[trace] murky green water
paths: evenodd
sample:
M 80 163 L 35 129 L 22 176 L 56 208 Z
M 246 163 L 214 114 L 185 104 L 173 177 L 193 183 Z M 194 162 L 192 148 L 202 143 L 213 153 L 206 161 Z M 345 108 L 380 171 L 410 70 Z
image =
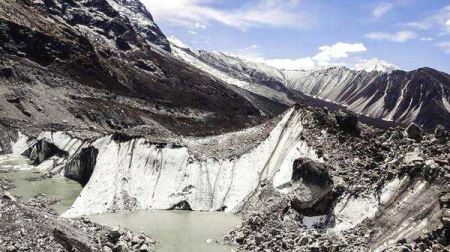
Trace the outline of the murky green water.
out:
M 78 196 L 82 189 L 80 184 L 72 180 L 62 177 L 48 179 L 37 181 L 30 181 L 27 179 L 38 177 L 44 174 L 33 169 L 34 167 L 30 164 L 30 160 L 22 156 L 12 155 L 4 155 L 0 157 L 0 169 L 21 169 L 10 173 L 0 173 L 0 176 L 9 179 L 17 186 L 11 190 L 11 193 L 26 198 L 31 198 L 39 194 L 44 194 L 51 198 L 55 198 L 60 200 L 57 204 L 50 206 L 59 213 L 62 213 L 70 207 Z
M 31 198 L 39 194 L 45 194 L 47 197 L 59 199 L 60 201 L 50 207 L 61 213 L 68 209 L 73 203 L 80 193 L 82 189 L 81 185 L 77 182 L 63 177 L 54 178 L 37 181 L 29 181 L 28 178 L 35 177 L 39 177 L 42 173 L 32 170 L 29 171 L 21 171 L 5 174 L 1 174 L 0 176 L 6 176 L 8 179 L 12 180 L 16 187 L 10 191 L 15 195 L 18 195 L 27 198 Z
M 182 211 L 139 211 L 141 212 L 119 213 L 105 214 L 90 217 L 92 221 L 105 225 L 112 226 L 121 226 L 137 232 L 142 231 L 150 235 L 159 242 L 157 247 L 157 251 L 166 252 L 213 252 L 232 251 L 232 248 L 214 243 L 210 244 L 206 242 L 208 239 L 221 240 L 226 233 L 239 225 L 241 220 L 239 216 L 231 215 L 221 213 Z
M 138 212 L 131 212 L 104 214 L 90 217 L 95 222 L 112 227 L 119 226 L 138 232 L 142 231 L 151 236 L 158 241 L 157 251 L 168 252 L 219 252 L 232 251 L 232 248 L 214 243 L 207 243 L 208 239 L 217 240 L 221 240 L 226 233 L 236 227 L 240 224 L 240 216 L 211 212 L 173 211 L 140 211 Z M 30 198 L 38 194 L 45 194 L 50 197 L 62 200 L 52 208 L 61 213 L 70 207 L 81 192 L 82 188 L 77 182 L 64 178 L 55 178 L 36 181 L 30 181 L 26 178 L 42 176 L 42 173 L 34 170 L 29 160 L 22 156 L 6 155 L 0 156 L 0 170 L 5 169 L 24 169 L 24 170 L 8 173 L 0 173 L 0 176 L 7 178 L 13 181 L 16 187 L 10 191 L 16 195 L 26 198 Z

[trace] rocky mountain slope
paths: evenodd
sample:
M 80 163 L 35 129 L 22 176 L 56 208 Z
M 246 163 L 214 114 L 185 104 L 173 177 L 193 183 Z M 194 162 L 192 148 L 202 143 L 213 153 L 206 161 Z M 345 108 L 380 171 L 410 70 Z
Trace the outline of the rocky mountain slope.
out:
M 177 59 L 170 54 L 170 45 L 141 3 L 133 0 L 70 1 L 6 0 L 0 2 L 0 121 L 4 128 L 14 127 L 32 131 L 73 129 L 91 131 L 118 131 L 146 125 L 147 130 L 170 131 L 175 134 L 204 135 L 218 133 L 253 125 L 266 119 L 262 116 L 280 112 L 285 106 L 271 102 L 265 102 L 267 99 L 229 85 Z
M 173 53 L 187 62 L 207 72 L 214 74 L 230 84 L 238 86 L 280 102 L 287 104 L 297 101 L 301 101 L 316 106 L 345 107 L 363 116 L 378 119 L 378 124 L 393 125 L 389 122 L 404 124 L 416 123 L 432 131 L 439 123 L 450 129 L 450 75 L 430 68 L 423 68 L 409 72 L 395 70 L 394 66 L 382 65 L 378 62 L 367 62 L 361 66 L 359 71 L 341 67 L 333 67 L 325 69 L 311 71 L 278 69 L 259 63 L 252 62 L 225 53 L 202 51 L 196 51 L 173 44 Z

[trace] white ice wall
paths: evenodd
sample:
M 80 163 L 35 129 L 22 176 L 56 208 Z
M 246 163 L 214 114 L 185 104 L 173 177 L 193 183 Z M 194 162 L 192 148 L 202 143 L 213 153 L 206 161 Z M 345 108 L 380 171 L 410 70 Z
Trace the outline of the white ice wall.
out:
M 218 160 L 213 158 L 202 161 L 195 160 L 190 154 L 186 147 L 176 148 L 169 146 L 159 148 L 155 145 L 146 143 L 145 139 L 136 139 L 123 143 L 118 143 L 107 137 L 98 140 L 91 145 L 99 149 L 96 166 L 92 177 L 71 209 L 63 214 L 67 217 L 94 214 L 123 209 L 167 209 L 182 201 L 187 201 L 193 210 L 216 210 L 226 206 L 226 211 L 231 212 L 239 210 L 244 199 L 256 189 L 261 181 L 270 178 L 276 174 L 284 179 L 290 170 L 292 175 L 292 165 L 295 158 L 306 157 L 317 159 L 315 152 L 299 139 L 302 128 L 300 112 L 290 109 L 266 139 L 253 149 L 233 159 Z

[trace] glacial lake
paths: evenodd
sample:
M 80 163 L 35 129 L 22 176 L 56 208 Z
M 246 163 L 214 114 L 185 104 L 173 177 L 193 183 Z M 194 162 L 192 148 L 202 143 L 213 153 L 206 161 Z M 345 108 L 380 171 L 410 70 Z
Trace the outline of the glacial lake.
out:
M 146 211 L 110 213 L 93 216 L 88 216 L 92 221 L 107 226 L 113 227 L 118 226 L 126 228 L 136 232 L 144 232 L 158 241 L 157 251 L 166 252 L 227 252 L 232 251 L 231 247 L 218 244 L 214 241 L 221 241 L 226 233 L 231 230 L 240 225 L 241 220 L 240 216 L 216 212 L 172 211 L 157 211 L 150 210 Z M 16 187 L 10 191 L 15 195 L 17 195 L 27 199 L 39 194 L 44 194 L 48 197 L 60 199 L 62 201 L 51 207 L 59 213 L 65 212 L 71 206 L 83 188 L 76 182 L 63 177 L 54 178 L 37 181 L 29 181 L 28 178 L 42 176 L 41 172 L 34 170 L 29 160 L 22 156 L 8 155 L 2 155 L 0 158 L 0 171 L 7 168 L 20 169 L 26 169 L 9 173 L 0 173 L 0 177 L 4 177 L 13 181 Z

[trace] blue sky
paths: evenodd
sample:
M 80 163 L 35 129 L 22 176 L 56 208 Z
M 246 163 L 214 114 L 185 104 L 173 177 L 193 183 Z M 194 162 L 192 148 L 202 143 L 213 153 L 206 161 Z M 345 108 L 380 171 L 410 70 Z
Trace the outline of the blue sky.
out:
M 287 68 L 312 68 L 325 65 L 338 64 L 352 66 L 356 63 L 375 58 L 386 61 L 406 70 L 411 70 L 426 66 L 450 73 L 450 2 L 446 0 L 394 0 L 388 1 L 324 0 L 146 0 L 140 0 L 146 5 L 165 34 L 175 37 L 193 48 L 226 52 L 257 60 L 261 60 L 278 67 Z

